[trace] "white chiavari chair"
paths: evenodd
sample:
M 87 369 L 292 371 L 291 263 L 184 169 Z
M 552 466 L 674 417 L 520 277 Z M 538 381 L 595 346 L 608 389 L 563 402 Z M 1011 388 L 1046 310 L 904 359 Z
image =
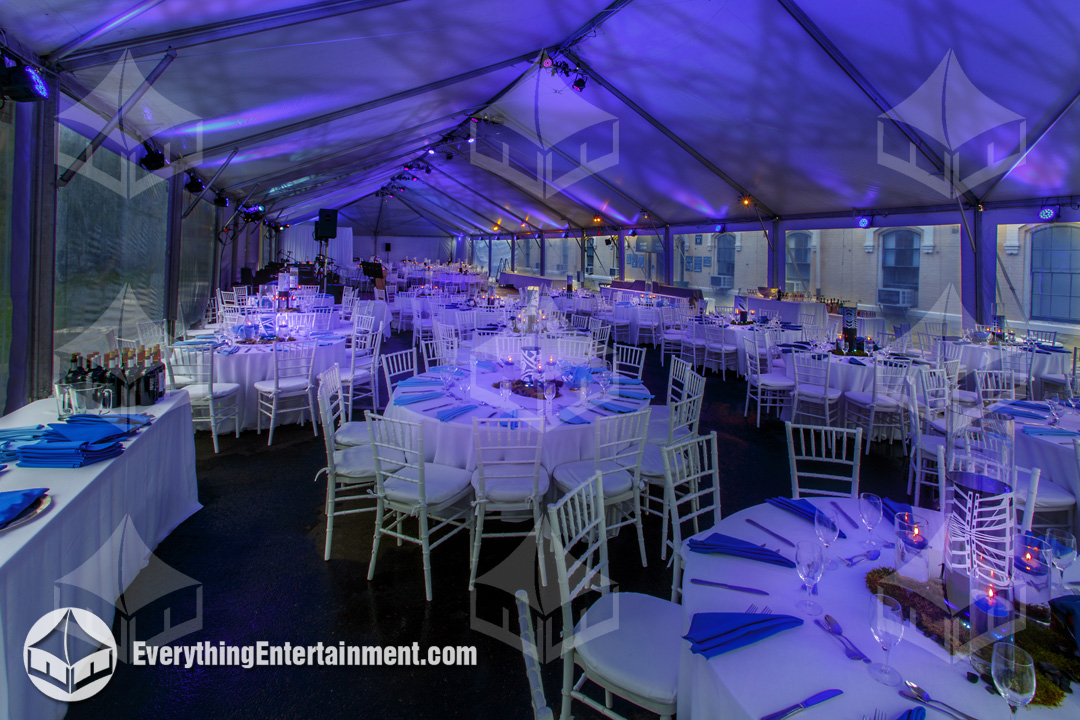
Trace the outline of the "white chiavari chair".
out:
M 312 382 L 312 373 L 317 340 L 274 343 L 272 348 L 274 375 L 272 379 L 259 381 L 254 384 L 258 399 L 257 433 L 261 433 L 261 423 L 264 415 L 269 419 L 268 447 L 272 442 L 279 412 L 287 411 L 282 405 L 291 401 L 299 403 L 295 409 L 300 411 L 300 420 L 303 425 L 305 410 L 311 418 L 314 434 L 318 436 L 318 425 L 314 416 L 314 386 Z

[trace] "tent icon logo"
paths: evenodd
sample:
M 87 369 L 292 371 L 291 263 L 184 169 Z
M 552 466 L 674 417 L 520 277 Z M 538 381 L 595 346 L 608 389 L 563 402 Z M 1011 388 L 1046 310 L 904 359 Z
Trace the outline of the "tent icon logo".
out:
M 470 123 L 473 142 L 470 146 L 470 162 L 543 199 L 554 196 L 577 182 L 619 164 L 619 118 L 590 104 L 566 82 L 561 74 L 544 69 L 538 63 L 504 95 L 485 109 L 485 116 L 495 118 L 493 131 L 483 133 L 488 146 L 478 140 L 478 123 Z
M 1027 147 L 1025 118 L 993 101 L 979 90 L 963 71 L 955 54 L 950 49 L 929 78 L 905 100 L 877 118 L 877 156 L 879 164 L 905 174 L 948 198 L 953 198 L 1003 174 L 1022 162 Z
M 32 626 L 25 640 L 23 653 L 25 670 L 31 681 L 46 696 L 64 702 L 74 702 L 84 700 L 98 693 L 107 685 L 115 670 L 117 661 L 117 648 L 110 629 L 99 617 L 85 610 L 65 607 L 47 613 Z

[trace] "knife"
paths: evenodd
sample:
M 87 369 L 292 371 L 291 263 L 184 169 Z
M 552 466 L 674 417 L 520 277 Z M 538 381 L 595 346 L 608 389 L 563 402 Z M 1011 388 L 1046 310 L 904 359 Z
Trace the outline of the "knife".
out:
M 746 522 L 779 540 L 791 547 L 796 547 L 795 543 L 761 525 L 752 519 L 746 518 Z
M 728 584 L 700 579 L 692 578 L 691 583 L 695 584 L 715 587 L 754 594 L 763 595 L 769 595 L 768 592 L 759 589 Z
M 835 689 L 830 689 L 816 694 L 800 703 L 775 713 L 762 717 L 761 720 L 782 720 L 802 710 L 837 696 L 843 694 L 841 690 Z
M 842 515 L 852 526 L 857 531 L 860 527 L 844 510 L 835 500 L 830 502 L 841 516 Z

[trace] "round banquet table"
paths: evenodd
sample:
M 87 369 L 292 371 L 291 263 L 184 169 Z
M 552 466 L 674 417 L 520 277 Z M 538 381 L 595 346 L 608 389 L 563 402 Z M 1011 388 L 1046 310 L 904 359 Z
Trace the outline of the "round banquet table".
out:
M 898 695 L 897 689 L 873 681 L 864 662 L 847 659 L 838 641 L 830 637 L 794 606 L 805 594 L 796 570 L 726 555 L 693 553 L 683 550 L 686 566 L 683 576 L 684 629 L 697 612 L 745 612 L 750 604 L 769 607 L 771 613 L 801 617 L 805 624 L 709 659 L 691 652 L 685 640 L 680 660 L 678 707 L 680 719 L 756 720 L 830 688 L 842 689 L 843 694 L 799 714 L 806 719 L 870 717 L 878 709 L 891 719 L 917 704 Z M 889 662 L 904 678 L 916 682 L 932 696 L 983 720 L 1007 720 L 1014 718 L 1004 700 L 965 680 L 970 666 L 965 656 L 952 658 L 908 624 L 900 644 L 890 652 Z M 826 572 L 814 599 L 841 624 L 845 635 L 874 662 L 882 661 L 885 655 L 871 634 L 868 623 L 870 594 L 865 585 L 865 574 L 873 567 L 895 566 L 893 550 L 884 548 L 880 560 Z M 796 551 L 745 522 L 749 518 L 796 543 L 802 540 L 817 542 L 813 524 L 771 505 L 763 504 L 734 513 L 700 536 L 718 532 L 765 545 L 793 560 Z M 866 529 L 854 530 L 842 516 L 838 521 L 848 537 L 829 548 L 833 559 L 861 553 Z M 1073 694 L 1061 708 L 1034 708 L 1023 713 L 1032 718 L 1075 717 L 1080 713 L 1080 696 Z M 768 590 L 768 597 L 692 584 L 693 577 Z M 845 498 L 837 502 L 858 523 L 858 502 Z M 883 538 L 892 532 L 892 525 L 884 521 L 873 531 Z M 935 576 L 934 562 L 940 563 L 941 552 L 931 552 L 930 575 Z M 927 521 L 940 527 L 940 517 L 924 510 Z M 1065 579 L 1080 577 L 1080 568 L 1075 563 Z M 940 533 L 936 533 L 931 546 L 941 544 Z M 828 500 L 809 499 L 821 508 Z
M 1052 482 L 1065 488 L 1075 497 L 1080 498 L 1080 470 L 1072 441 L 1080 435 L 1080 414 L 1068 409 L 1061 419 L 1057 427 L 1062 430 L 1074 431 L 1077 435 L 1042 435 L 1026 432 L 1025 427 L 1049 425 L 1046 421 L 1042 422 L 1026 419 L 1018 419 L 1015 423 L 1015 443 L 1016 463 L 1021 467 L 1031 468 L 1038 467 L 1042 469 L 1041 483 Z M 1080 513 L 1074 511 L 1072 532 L 1080 537 Z
M 215 352 L 215 381 L 222 383 L 235 383 L 240 385 L 239 421 L 242 430 L 255 429 L 257 425 L 258 411 L 258 393 L 253 386 L 255 382 L 273 379 L 274 373 L 273 359 L 271 354 L 273 345 L 238 345 L 239 350 L 234 353 L 225 355 Z M 346 365 L 345 338 L 329 336 L 319 340 L 315 353 L 312 382 L 317 383 L 316 376 L 336 363 L 344 369 Z M 298 421 L 299 417 L 295 411 L 279 415 L 279 422 L 285 424 Z M 223 432 L 231 430 L 231 424 L 227 429 L 223 423 Z M 262 424 L 267 428 L 268 419 Z
M 954 345 L 961 345 L 961 375 L 969 375 L 969 389 L 975 389 L 974 370 L 992 369 L 998 359 L 998 347 L 985 344 L 973 343 L 965 341 L 952 341 Z M 1049 374 L 1065 375 L 1071 371 L 1071 353 L 1057 350 L 1037 350 L 1032 363 L 1033 390 L 1035 397 L 1041 397 L 1041 378 Z
M 519 378 L 519 369 L 495 363 L 493 372 L 481 361 L 481 367 L 464 365 L 461 374 L 456 376 L 450 396 L 399 406 L 396 402 L 411 393 L 444 392 L 441 386 L 421 387 L 399 386 L 394 392 L 386 411 L 388 417 L 420 424 L 426 461 L 471 470 L 476 468 L 472 420 L 476 418 L 503 417 L 515 409 L 519 418 L 545 416 L 545 399 L 536 400 L 512 394 L 508 406 L 504 406 L 497 385 L 504 377 L 513 380 Z M 574 410 L 588 422 L 572 425 L 560 419 L 559 412 L 576 401 L 576 397 L 563 387 L 554 401 L 544 423 L 544 436 L 541 463 L 549 472 L 562 463 L 594 458 L 594 419 L 613 414 L 602 408 L 590 405 L 588 410 Z M 473 403 L 478 407 L 445 422 L 438 419 L 439 411 Z M 635 410 L 648 404 L 650 400 L 610 399 Z M 462 386 L 466 376 L 471 380 L 471 390 L 466 397 Z M 419 375 L 423 378 L 439 378 L 438 371 Z M 645 390 L 645 386 L 634 384 L 623 388 Z

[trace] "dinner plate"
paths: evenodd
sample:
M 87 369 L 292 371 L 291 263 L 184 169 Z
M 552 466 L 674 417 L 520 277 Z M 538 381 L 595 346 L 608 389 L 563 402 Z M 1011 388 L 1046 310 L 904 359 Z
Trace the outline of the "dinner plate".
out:
M 30 522 L 46 512 L 52 506 L 53 502 L 52 497 L 46 494 L 37 499 L 34 503 L 25 509 L 18 515 L 6 524 L 0 527 L 0 532 L 4 532 L 20 526 Z

